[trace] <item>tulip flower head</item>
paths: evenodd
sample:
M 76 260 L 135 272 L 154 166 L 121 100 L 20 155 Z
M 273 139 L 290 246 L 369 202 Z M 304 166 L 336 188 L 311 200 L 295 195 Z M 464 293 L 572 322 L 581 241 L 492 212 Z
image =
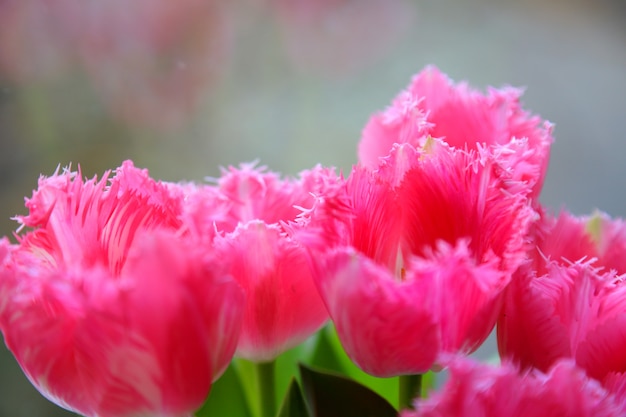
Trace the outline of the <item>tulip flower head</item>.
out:
M 518 417 L 529 416 L 544 417 L 561 416 L 594 417 L 598 416 L 611 417 L 623 416 L 626 410 L 622 402 L 604 389 L 597 382 L 589 378 L 570 361 L 561 361 L 554 364 L 546 373 L 525 371 L 520 374 L 519 369 L 507 362 L 498 368 L 472 362 L 463 358 L 450 365 L 450 377 L 440 391 L 432 393 L 428 399 L 418 399 L 415 403 L 416 411 L 403 411 L 400 417 L 464 417 L 471 416 L 498 417 L 503 416 Z
M 7 345 L 30 380 L 43 395 L 60 406 L 89 417 L 125 417 L 145 415 L 168 417 L 187 417 L 204 402 L 212 383 L 226 368 L 235 350 L 242 317 L 243 294 L 237 284 L 221 271 L 216 262 L 179 233 L 180 196 L 176 188 L 152 180 L 145 170 L 139 170 L 126 161 L 109 180 L 109 172 L 100 179 L 83 180 L 78 172 L 65 171 L 40 180 L 38 188 L 26 202 L 30 214 L 17 218 L 23 225 L 33 229 L 18 237 L 19 243 L 13 246 L 4 238 L 0 243 L 0 326 Z
M 524 254 L 524 236 L 533 212 L 523 191 L 513 192 L 519 184 L 499 177 L 490 156 L 483 157 L 476 152 L 452 148 L 440 140 L 432 139 L 419 151 L 408 144 L 395 146 L 385 165 L 374 171 L 356 166 L 343 186 L 332 195 L 327 195 L 312 215 L 311 222 L 334 231 L 334 244 L 317 263 L 316 277 L 320 291 L 346 351 L 353 361 L 368 373 L 384 377 L 425 372 L 432 368 L 441 354 L 460 352 L 470 353 L 482 343 L 494 326 L 501 303 L 503 291 Z
M 461 149 L 484 149 L 496 155 L 504 169 L 508 170 L 513 178 L 526 183 L 533 189 L 531 198 L 537 198 L 541 189 L 547 168 L 551 142 L 551 124 L 523 110 L 520 104 L 521 91 L 510 87 L 499 90 L 491 88 L 486 95 L 470 88 L 466 83 L 455 84 L 434 66 L 428 66 L 413 78 L 408 88 L 400 93 L 386 110 L 373 116 L 365 127 L 358 150 L 360 162 L 372 169 L 376 168 L 395 143 L 409 143 L 416 147 L 422 146 L 429 137 L 440 138 L 453 147 Z
M 545 371 L 560 358 L 571 358 L 592 377 L 602 381 L 614 374 L 623 374 L 626 370 L 626 335 L 622 330 L 626 322 L 626 287 L 623 275 L 626 271 L 623 256 L 619 256 L 626 246 L 626 228 L 623 221 L 600 213 L 590 217 L 575 217 L 565 212 L 555 218 L 547 214 L 532 228 L 535 245 L 529 252 L 528 259 L 515 274 L 507 294 L 504 308 L 498 324 L 498 342 L 500 354 L 525 368 L 535 367 Z
M 314 283 L 306 249 L 294 236 L 293 229 L 301 227 L 295 222 L 299 215 L 314 205 L 316 195 L 338 180 L 332 170 L 319 167 L 301 173 L 299 179 L 281 179 L 278 174 L 256 167 L 252 164 L 245 164 L 238 168 L 224 170 L 215 187 L 200 188 L 193 200 L 205 202 L 195 208 L 187 217 L 192 224 L 201 225 L 211 230 L 204 235 L 213 233 L 216 250 L 222 260 L 231 266 L 229 272 L 246 292 L 246 304 L 243 326 L 236 355 L 257 362 L 271 361 L 284 351 L 302 342 L 320 328 L 327 319 L 328 315 Z M 211 212 L 201 207 L 220 207 L 212 213 L 221 213 L 214 220 L 204 221 Z

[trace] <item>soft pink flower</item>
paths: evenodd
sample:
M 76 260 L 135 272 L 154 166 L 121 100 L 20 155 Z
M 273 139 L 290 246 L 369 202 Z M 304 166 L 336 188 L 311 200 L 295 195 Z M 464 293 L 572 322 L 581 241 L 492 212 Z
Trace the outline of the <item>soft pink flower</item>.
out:
M 589 378 L 570 361 L 558 362 L 545 373 L 535 372 L 519 372 L 515 367 L 508 363 L 495 367 L 472 362 L 466 359 L 456 361 L 450 365 L 450 377 L 441 390 L 430 394 L 428 399 L 415 401 L 416 411 L 408 410 L 401 413 L 400 417 L 499 417 L 503 416 L 512 417 L 550 417 L 565 416 L 572 417 L 623 416 L 626 409 L 623 403 L 606 391 L 595 381 Z
M 134 168 L 130 162 L 125 162 L 110 180 L 107 172 L 102 179 L 83 180 L 78 173 L 66 171 L 40 180 L 38 189 L 27 202 L 29 214 L 18 219 L 33 230 L 19 237 L 19 244 L 13 246 L 5 239 L 0 242 L 0 326 L 7 344 L 28 377 L 41 393 L 58 405 L 86 416 L 111 417 L 150 415 L 169 417 L 188 416 L 203 403 L 214 380 L 225 370 L 235 350 L 242 317 L 243 295 L 237 284 L 225 274 L 217 261 L 192 241 L 184 238 L 179 231 L 180 194 L 177 188 L 153 181 L 145 171 Z
M 451 146 L 461 149 L 476 149 L 483 148 L 497 156 L 503 169 L 507 170 L 514 179 L 527 183 L 533 189 L 532 198 L 538 197 L 547 168 L 551 141 L 551 125 L 523 110 L 520 104 L 521 91 L 513 88 L 496 89 L 490 88 L 487 95 L 472 89 L 465 83 L 455 84 L 435 67 L 429 66 L 414 77 L 408 88 L 397 96 L 386 110 L 373 116 L 364 129 L 358 152 L 360 162 L 373 169 L 377 167 L 381 158 L 388 154 L 394 143 L 407 143 L 420 147 L 430 136 L 443 139 Z
M 493 329 L 500 308 L 503 291 L 524 255 L 524 236 L 533 213 L 523 192 L 514 193 L 517 184 L 507 182 L 497 175 L 492 160 L 477 153 L 451 148 L 441 141 L 432 140 L 418 152 L 409 145 L 396 146 L 384 165 L 376 172 L 356 166 L 344 186 L 324 196 L 311 214 L 311 228 L 315 225 L 327 231 L 320 246 L 332 245 L 326 254 L 315 259 L 318 286 L 347 354 L 366 372 L 382 377 L 425 372 L 435 365 L 441 353 L 473 352 Z
M 626 373 L 626 286 L 622 274 L 626 273 L 624 258 L 626 239 L 626 225 L 620 220 L 611 220 L 608 216 L 599 213 L 591 217 L 577 218 L 562 212 L 558 219 L 546 214 L 533 229 L 535 245 L 529 253 L 528 260 L 516 273 L 508 291 L 502 314 L 498 324 L 498 342 L 501 355 L 518 363 L 523 367 L 536 367 L 544 371 L 560 358 L 571 358 L 592 377 L 603 381 L 610 373 Z
M 239 168 L 232 167 L 223 171 L 215 186 L 201 187 L 187 199 L 192 203 L 184 216 L 186 223 L 193 226 L 197 234 L 211 236 L 221 259 L 231 266 L 229 272 L 239 283 L 247 295 L 243 326 L 237 352 L 238 356 L 257 362 L 270 361 L 286 350 L 302 342 L 320 328 L 327 319 L 328 314 L 319 296 L 314 282 L 306 248 L 294 236 L 294 229 L 300 230 L 304 227 L 295 221 L 301 214 L 312 207 L 318 194 L 338 180 L 333 171 L 327 168 L 317 167 L 301 173 L 299 179 L 281 179 L 279 175 L 261 168 L 255 168 L 254 164 L 244 164 Z

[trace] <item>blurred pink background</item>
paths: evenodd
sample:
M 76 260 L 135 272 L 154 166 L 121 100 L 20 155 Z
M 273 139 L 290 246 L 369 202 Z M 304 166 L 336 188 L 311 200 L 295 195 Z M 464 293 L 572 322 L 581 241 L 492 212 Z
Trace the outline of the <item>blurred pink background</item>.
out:
M 119 165 L 125 159 L 134 159 L 136 166 L 148 168 L 153 177 L 170 181 L 198 180 L 219 174 L 219 167 L 254 160 L 289 175 L 319 163 L 347 170 L 356 162 L 356 148 L 360 133 L 371 114 L 384 108 L 426 64 L 434 64 L 457 81 L 466 80 L 475 87 L 511 85 L 526 87 L 524 106 L 556 124 L 552 158 L 541 201 L 556 210 L 566 208 L 580 215 L 598 208 L 614 216 L 626 217 L 626 136 L 623 129 L 626 104 L 626 4 L 621 0 L 528 1 L 374 0 L 152 0 L 92 2 L 75 0 L 0 0 L 0 231 L 9 236 L 17 225 L 9 217 L 24 212 L 23 197 L 30 195 L 40 174 L 51 174 L 58 165 L 79 164 L 88 177 Z M 39 417 L 71 415 L 48 403 L 31 387 L 4 346 L 0 351 L 0 416 Z M 493 355 L 492 343 L 478 355 Z

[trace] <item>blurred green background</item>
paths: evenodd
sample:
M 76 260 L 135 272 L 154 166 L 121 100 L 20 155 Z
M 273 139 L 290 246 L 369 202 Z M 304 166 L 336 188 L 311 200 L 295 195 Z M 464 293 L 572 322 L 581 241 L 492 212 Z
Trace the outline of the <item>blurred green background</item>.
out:
M 524 107 L 555 123 L 555 144 L 541 201 L 557 210 L 565 207 L 580 215 L 599 208 L 614 216 L 626 216 L 624 119 L 626 106 L 626 2 L 620 0 L 489 1 L 334 0 L 139 0 L 84 1 L 0 0 L 0 234 L 9 236 L 17 225 L 9 218 L 24 212 L 23 197 L 30 196 L 40 174 L 50 175 L 58 165 L 79 164 L 87 177 L 119 166 L 124 159 L 134 159 L 136 166 L 148 168 L 153 177 L 170 181 L 198 180 L 219 174 L 219 167 L 254 160 L 284 174 L 293 174 L 319 163 L 347 170 L 356 162 L 356 146 L 362 129 L 371 114 L 386 107 L 394 96 L 427 64 L 435 64 L 456 81 L 466 80 L 476 87 L 512 85 L 526 87 Z M 46 417 L 71 415 L 47 402 L 28 383 L 4 345 L 0 351 L 0 417 Z M 481 354 L 493 354 L 493 342 Z

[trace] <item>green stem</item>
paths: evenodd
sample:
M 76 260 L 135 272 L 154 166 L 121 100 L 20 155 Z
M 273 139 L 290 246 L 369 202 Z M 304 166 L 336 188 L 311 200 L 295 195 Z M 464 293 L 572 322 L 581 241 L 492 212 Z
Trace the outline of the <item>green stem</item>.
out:
M 399 377 L 399 410 L 409 408 L 413 409 L 413 400 L 421 395 L 422 374 L 417 374 L 415 375 L 404 375 Z
M 256 363 L 257 373 L 257 378 L 260 395 L 261 417 L 275 417 L 276 413 L 275 390 L 275 361 Z

